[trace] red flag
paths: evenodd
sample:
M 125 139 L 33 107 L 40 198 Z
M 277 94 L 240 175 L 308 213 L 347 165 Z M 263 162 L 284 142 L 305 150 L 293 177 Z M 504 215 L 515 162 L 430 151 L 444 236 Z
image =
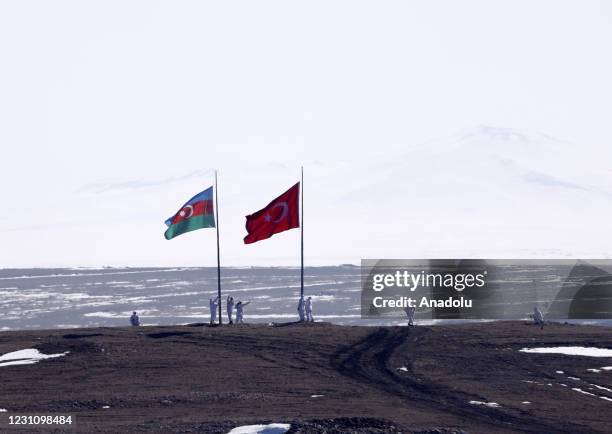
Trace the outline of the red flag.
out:
M 246 229 L 248 234 L 244 239 L 244 243 L 247 244 L 270 238 L 273 234 L 279 233 L 287 230 L 300 227 L 299 216 L 299 194 L 300 184 L 299 182 L 268 204 L 266 207 L 250 215 L 246 216 Z

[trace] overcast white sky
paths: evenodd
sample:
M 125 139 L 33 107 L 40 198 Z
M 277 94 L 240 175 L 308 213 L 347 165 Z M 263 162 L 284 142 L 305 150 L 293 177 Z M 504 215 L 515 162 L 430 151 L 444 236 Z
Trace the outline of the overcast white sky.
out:
M 570 255 L 606 256 L 612 232 L 589 217 L 610 221 L 612 190 L 609 150 L 612 145 L 612 3 L 604 1 L 351 1 L 269 2 L 41 1 L 0 0 L 0 208 L 0 267 L 130 265 L 215 265 L 214 230 L 202 230 L 166 242 L 163 223 L 185 200 L 212 183 L 211 169 L 219 168 L 222 256 L 227 265 L 298 265 L 298 230 L 253 245 L 243 246 L 244 216 L 259 209 L 298 180 L 300 164 L 306 166 L 306 264 L 356 263 L 362 257 Z M 452 194 L 439 190 L 432 172 L 410 179 L 413 168 L 437 153 L 500 141 L 496 130 L 476 127 L 488 125 L 529 133 L 528 140 L 503 139 L 505 150 L 487 156 L 494 162 L 514 160 L 515 146 L 538 146 L 533 155 L 519 148 L 521 168 L 496 181 L 499 171 L 475 176 L 473 165 L 447 180 L 449 189 L 458 181 L 467 183 Z M 493 208 L 483 195 L 512 201 L 529 196 L 534 205 L 549 201 L 528 223 L 515 206 Z M 447 198 L 463 198 L 473 204 L 460 212 L 442 205 Z M 442 173 L 454 172 L 455 154 L 440 159 Z M 435 141 L 433 154 L 410 154 L 414 148 Z M 535 175 L 524 167 L 564 160 Z M 598 177 L 591 179 L 591 165 L 577 157 L 582 156 L 597 164 Z M 559 138 L 560 154 L 556 145 L 533 131 Z M 419 181 L 419 189 L 419 203 L 409 189 Z M 461 134 L 477 131 L 475 145 Z M 565 200 L 581 202 L 579 207 L 563 208 Z M 549 224 L 564 215 L 558 227 Z M 496 225 L 501 214 L 508 221 Z

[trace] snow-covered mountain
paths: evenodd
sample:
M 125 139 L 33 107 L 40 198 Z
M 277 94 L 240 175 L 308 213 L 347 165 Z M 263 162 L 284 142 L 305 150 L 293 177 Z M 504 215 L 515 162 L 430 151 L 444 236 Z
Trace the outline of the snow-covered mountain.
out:
M 610 154 L 586 152 L 583 147 L 540 134 L 511 129 L 480 126 L 451 136 L 408 148 L 403 152 L 349 168 L 350 172 L 358 171 L 358 177 L 347 174 L 346 178 L 355 179 L 351 191 L 337 194 L 339 202 L 351 209 L 361 209 L 367 214 L 369 239 L 385 238 L 385 244 L 394 241 L 398 246 L 387 245 L 378 250 L 383 257 L 458 256 L 519 257 L 544 256 L 551 257 L 562 256 L 597 257 L 608 255 L 612 232 L 607 222 L 612 211 L 612 171 Z
M 392 151 L 372 157 L 356 149 L 349 155 L 328 160 L 319 153 L 305 163 L 305 247 L 307 264 L 358 263 L 361 258 L 472 257 L 497 258 L 564 257 L 598 258 L 612 255 L 612 170 L 609 152 L 566 142 L 542 134 L 511 129 L 480 126 L 446 137 Z M 51 194 L 47 190 L 37 198 L 35 210 L 26 200 L 17 212 L 5 215 L 3 240 L 12 249 L 1 252 L 2 263 L 9 265 L 213 265 L 216 261 L 214 230 L 203 230 L 167 241 L 163 238 L 164 222 L 187 198 L 212 184 L 214 171 L 197 165 L 195 158 L 181 161 L 182 171 L 137 167 L 133 178 L 78 180 L 82 183 Z M 299 180 L 299 161 L 275 161 L 271 155 L 256 161 L 233 155 L 219 165 L 219 195 L 222 260 L 229 265 L 299 265 L 299 230 L 289 231 L 253 245 L 243 245 L 245 216 L 259 209 Z M 33 257 L 31 246 L 36 246 L 36 261 L 23 263 Z

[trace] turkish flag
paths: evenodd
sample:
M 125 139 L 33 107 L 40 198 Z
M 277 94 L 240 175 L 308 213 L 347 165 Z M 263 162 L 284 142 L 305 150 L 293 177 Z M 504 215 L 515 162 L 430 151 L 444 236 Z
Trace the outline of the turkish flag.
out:
M 250 215 L 246 216 L 246 229 L 248 234 L 244 239 L 244 243 L 247 244 L 270 238 L 273 234 L 279 233 L 287 230 L 300 227 L 299 216 L 299 194 L 300 184 L 299 182 L 268 204 L 266 207 Z

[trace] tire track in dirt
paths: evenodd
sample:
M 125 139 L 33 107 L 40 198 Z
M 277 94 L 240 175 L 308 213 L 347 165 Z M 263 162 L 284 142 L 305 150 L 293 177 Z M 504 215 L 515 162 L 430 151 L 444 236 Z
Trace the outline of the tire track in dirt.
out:
M 402 376 L 396 375 L 396 368 L 389 366 L 391 357 L 399 350 L 416 357 L 407 338 L 422 336 L 428 330 L 416 328 L 408 328 L 384 329 L 380 328 L 374 331 L 361 341 L 334 354 L 331 359 L 332 366 L 341 374 L 409 402 L 411 406 L 429 412 L 452 413 L 472 424 L 476 421 L 503 431 L 509 430 L 530 433 L 597 433 L 584 426 L 565 423 L 562 427 L 555 423 L 534 417 L 521 410 L 514 410 L 515 415 L 502 408 L 475 407 L 468 402 L 483 398 L 418 378 L 414 375 Z

